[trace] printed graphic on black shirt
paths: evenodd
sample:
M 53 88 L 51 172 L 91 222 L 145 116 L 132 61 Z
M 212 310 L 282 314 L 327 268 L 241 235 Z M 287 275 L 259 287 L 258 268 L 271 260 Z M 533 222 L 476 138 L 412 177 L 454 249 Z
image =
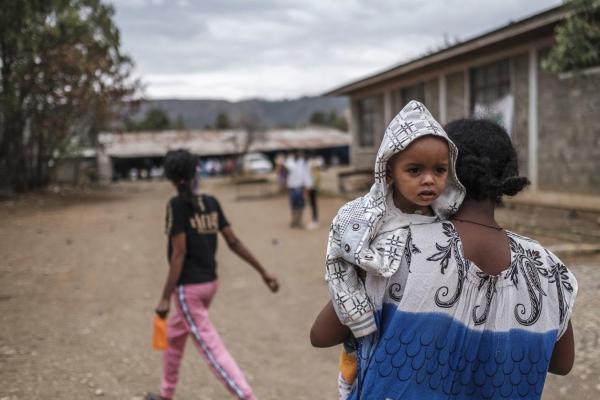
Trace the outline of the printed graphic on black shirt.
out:
M 217 199 L 207 195 L 200 195 L 191 200 L 196 202 L 196 208 L 190 201 L 177 196 L 172 198 L 167 205 L 166 222 L 166 233 L 169 238 L 168 243 L 168 259 L 170 260 L 172 254 L 171 237 L 181 233 L 186 233 L 186 255 L 181 275 L 178 284 L 202 283 L 213 281 L 217 278 L 215 256 L 217 248 L 217 236 L 218 232 L 229 225 Z

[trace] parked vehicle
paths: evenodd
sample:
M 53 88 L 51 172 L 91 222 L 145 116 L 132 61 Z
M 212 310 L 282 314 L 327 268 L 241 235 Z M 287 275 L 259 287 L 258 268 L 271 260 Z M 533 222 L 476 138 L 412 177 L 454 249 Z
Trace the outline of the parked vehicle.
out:
M 273 171 L 273 164 L 264 154 L 260 153 L 250 153 L 243 156 L 242 165 L 243 171 L 247 173 L 267 173 Z

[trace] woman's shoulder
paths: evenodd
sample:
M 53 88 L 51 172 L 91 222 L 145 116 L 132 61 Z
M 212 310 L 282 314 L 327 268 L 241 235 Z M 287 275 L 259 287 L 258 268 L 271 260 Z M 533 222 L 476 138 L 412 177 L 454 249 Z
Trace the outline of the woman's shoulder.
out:
M 543 247 L 537 240 L 524 236 L 508 230 L 506 230 L 507 236 L 514 241 L 519 242 L 525 244 L 529 246 L 539 247 Z
M 508 239 L 508 243 L 511 251 L 513 261 L 516 259 L 526 259 L 532 261 L 541 273 L 541 270 L 551 268 L 557 264 L 562 264 L 562 262 L 552 251 L 541 244 L 537 240 L 521 235 L 517 234 L 511 231 L 506 231 Z
M 576 285 L 576 280 L 574 276 L 558 256 L 550 249 L 544 246 L 537 241 L 533 239 L 507 231 L 507 235 L 509 240 L 509 244 L 512 255 L 513 263 L 517 262 L 520 260 L 526 260 L 536 267 L 537 271 L 542 275 L 548 277 L 559 274 L 561 279 L 573 281 L 573 285 Z

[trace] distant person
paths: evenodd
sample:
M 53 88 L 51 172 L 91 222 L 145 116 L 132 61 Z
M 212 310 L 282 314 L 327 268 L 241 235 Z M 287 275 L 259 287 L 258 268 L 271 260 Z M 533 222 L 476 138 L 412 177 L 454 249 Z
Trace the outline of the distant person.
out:
M 320 161 L 317 157 L 311 157 L 308 162 L 309 173 L 311 178 L 311 184 L 308 188 L 308 197 L 309 203 L 311 210 L 311 220 L 306 229 L 313 230 L 318 228 L 318 194 L 320 189 L 321 181 L 321 167 L 322 165 Z
M 514 196 L 528 184 L 527 179 L 518 175 L 517 154 L 506 131 L 496 123 L 486 120 L 458 120 L 447 125 L 445 129 L 458 148 L 457 175 L 466 189 L 466 199 L 450 220 L 411 226 L 406 242 L 408 247 L 399 269 L 389 277 L 368 274 L 365 284 L 376 311 L 378 332 L 363 338 L 358 349 L 359 373 L 350 395 L 350 399 L 540 399 L 548 372 L 561 375 L 567 375 L 573 366 L 575 355 L 573 329 L 570 321 L 578 288 L 575 277 L 558 257 L 536 241 L 505 230 L 495 219 L 495 211 L 503 195 Z M 351 331 L 338 320 L 330 302 L 323 310 L 311 330 L 311 340 L 315 346 L 330 346 L 345 340 Z
M 235 160 L 231 158 L 229 158 L 225 161 L 224 168 L 224 173 L 227 175 L 231 175 L 235 173 L 236 165 Z
M 291 211 L 291 220 L 290 227 L 295 228 L 303 228 L 303 211 L 305 207 L 305 199 L 308 189 L 312 184 L 307 162 L 306 163 L 304 152 L 299 151 L 286 161 L 287 179 L 287 184 L 289 200 Z
M 256 399 L 243 374 L 223 343 L 209 318 L 208 309 L 218 287 L 216 259 L 217 233 L 221 233 L 230 249 L 255 269 L 272 292 L 276 292 L 279 287 L 277 279 L 268 273 L 235 235 L 216 198 L 206 194 L 198 195 L 194 193 L 197 158 L 185 150 L 168 151 L 165 160 L 165 174 L 177 190 L 177 195 L 171 198 L 167 205 L 166 232 L 168 239 L 168 258 L 170 267 L 161 297 L 155 312 L 164 319 L 169 314 L 171 297 L 176 306 L 168 322 L 167 334 L 169 346 L 165 352 L 160 395 L 148 394 L 147 400 L 164 400 L 173 398 L 186 340 L 190 334 L 200 353 L 216 376 L 237 399 Z
M 275 170 L 277 179 L 278 189 L 280 193 L 284 193 L 286 190 L 287 174 L 287 170 L 285 166 L 286 162 L 285 156 L 279 152 L 275 158 Z

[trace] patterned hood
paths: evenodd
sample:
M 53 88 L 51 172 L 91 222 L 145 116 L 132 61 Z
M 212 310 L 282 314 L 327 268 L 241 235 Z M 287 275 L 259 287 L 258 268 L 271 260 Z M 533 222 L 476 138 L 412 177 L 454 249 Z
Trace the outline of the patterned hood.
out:
M 422 103 L 413 100 L 402 109 L 390 123 L 385 131 L 383 139 L 376 158 L 375 169 L 375 181 L 368 194 L 361 198 L 361 218 L 364 222 L 353 236 L 355 237 L 351 261 L 348 254 L 344 257 L 353 263 L 368 271 L 372 271 L 384 276 L 392 276 L 400 262 L 387 262 L 383 263 L 374 250 L 370 248 L 373 240 L 379 232 L 388 208 L 388 203 L 386 199 L 389 189 L 386 179 L 386 169 L 389 159 L 394 155 L 404 150 L 415 140 L 424 136 L 431 135 L 442 137 L 448 142 L 450 153 L 449 168 L 447 182 L 445 189 L 442 193 L 431 205 L 435 215 L 441 219 L 446 219 L 457 211 L 464 198 L 465 190 L 456 175 L 455 165 L 457 156 L 457 148 L 440 125 Z M 360 238 L 355 234 L 360 233 Z
M 432 208 L 437 216 L 442 219 L 446 219 L 457 211 L 464 198 L 465 190 L 456 175 L 455 165 L 458 151 L 454 143 L 450 140 L 440 124 L 436 121 L 427 109 L 422 103 L 413 100 L 402 109 L 390 123 L 385 131 L 383 139 L 376 158 L 375 171 L 375 182 L 368 195 L 372 200 L 373 205 L 377 206 L 381 198 L 387 196 L 386 167 L 391 157 L 407 148 L 413 141 L 424 136 L 431 135 L 442 137 L 448 142 L 450 153 L 448 180 L 445 190 L 432 204 Z

